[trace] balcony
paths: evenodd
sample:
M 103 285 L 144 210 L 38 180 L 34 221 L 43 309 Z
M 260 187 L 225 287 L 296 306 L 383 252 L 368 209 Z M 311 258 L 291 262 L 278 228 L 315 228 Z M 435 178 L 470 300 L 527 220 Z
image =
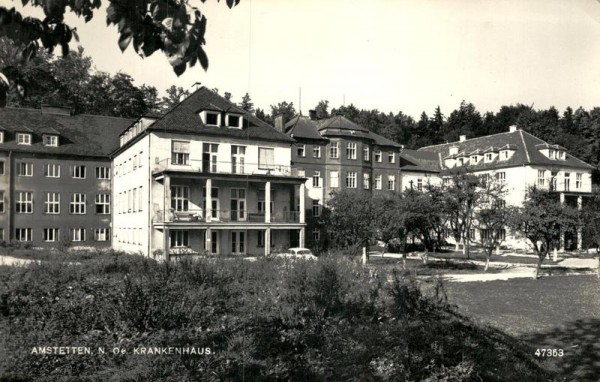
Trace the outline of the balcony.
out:
M 228 174 L 274 176 L 299 177 L 297 169 L 284 165 L 246 162 L 243 158 L 235 161 L 199 160 L 192 160 L 187 157 L 180 157 L 167 158 L 162 160 L 157 159 L 153 169 L 153 174 L 157 174 L 166 171 L 174 171 L 190 173 L 211 174 Z
M 176 211 L 172 209 L 166 210 L 157 210 L 152 219 L 153 223 L 193 223 L 202 224 L 225 223 L 241 223 L 245 222 L 252 223 L 266 223 L 265 215 L 264 211 L 230 210 L 211 210 L 209 219 L 206 218 L 205 210 L 200 209 L 181 211 Z M 284 211 L 280 212 L 271 212 L 271 223 L 300 223 L 300 213 L 296 211 Z

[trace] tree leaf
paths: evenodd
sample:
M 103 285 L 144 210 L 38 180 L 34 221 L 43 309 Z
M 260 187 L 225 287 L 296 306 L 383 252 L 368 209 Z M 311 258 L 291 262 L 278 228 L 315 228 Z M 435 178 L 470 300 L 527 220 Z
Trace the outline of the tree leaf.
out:
M 133 36 L 131 30 L 127 27 L 121 34 L 118 43 L 120 48 L 122 52 L 128 47 L 131 41 Z
M 184 62 L 176 66 L 175 64 L 173 67 L 173 69 L 176 75 L 179 76 L 185 72 L 186 68 L 186 62 Z
M 208 69 L 209 63 L 208 58 L 205 52 L 201 46 L 199 46 L 197 50 L 197 56 L 200 63 L 203 69 L 206 70 Z

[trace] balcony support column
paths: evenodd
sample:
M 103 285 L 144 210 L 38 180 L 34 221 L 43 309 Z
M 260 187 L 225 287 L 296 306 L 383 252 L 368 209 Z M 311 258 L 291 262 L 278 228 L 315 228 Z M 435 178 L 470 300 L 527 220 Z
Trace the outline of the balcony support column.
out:
M 564 239 L 565 233 L 561 228 L 559 236 L 559 249 L 557 249 L 561 252 L 564 252 L 565 248 L 565 241 Z M 565 204 L 565 196 L 564 192 L 560 192 L 559 194 L 560 200 L 560 204 L 563 205 Z
M 266 228 L 264 234 L 264 252 L 265 256 L 266 256 L 270 255 L 271 251 L 270 249 L 271 247 L 271 230 L 270 228 Z
M 212 211 L 212 179 L 207 177 L 205 186 L 206 190 L 205 203 L 206 206 L 205 211 L 205 216 L 206 222 L 210 222 L 211 221 Z M 208 234 L 208 229 L 207 232 Z
M 303 182 L 301 185 L 300 183 L 299 202 L 299 213 L 300 223 L 305 223 L 305 185 Z
M 271 212 L 272 214 L 271 207 L 271 182 L 267 181 L 265 185 L 265 223 L 270 223 L 271 221 Z M 266 237 L 265 240 L 266 242 Z
M 582 251 L 583 247 L 583 234 L 582 226 L 578 226 L 577 229 L 577 249 Z M 580 212 L 582 209 L 583 200 L 581 194 L 577 199 L 577 208 Z
M 212 232 L 211 228 L 207 228 L 205 232 L 205 250 L 208 254 L 212 254 L 211 251 L 212 245 L 211 240 Z
M 166 224 L 171 218 L 170 208 L 171 192 L 171 184 L 169 175 L 165 175 L 163 183 L 164 190 L 163 194 L 164 198 L 163 203 L 163 260 L 168 262 L 170 259 L 170 231 Z
M 305 227 L 301 227 L 299 231 L 299 246 L 300 248 L 304 248 L 305 246 L 305 232 L 306 228 Z

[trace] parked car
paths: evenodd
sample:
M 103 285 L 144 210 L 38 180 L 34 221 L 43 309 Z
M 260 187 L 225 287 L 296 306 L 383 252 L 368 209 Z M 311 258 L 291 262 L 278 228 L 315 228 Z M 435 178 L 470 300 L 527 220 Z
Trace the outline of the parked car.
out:
M 310 249 L 298 247 L 293 247 L 295 248 L 290 248 L 285 251 L 281 253 L 276 254 L 276 257 L 288 258 L 303 259 L 312 260 L 316 260 L 317 258 Z

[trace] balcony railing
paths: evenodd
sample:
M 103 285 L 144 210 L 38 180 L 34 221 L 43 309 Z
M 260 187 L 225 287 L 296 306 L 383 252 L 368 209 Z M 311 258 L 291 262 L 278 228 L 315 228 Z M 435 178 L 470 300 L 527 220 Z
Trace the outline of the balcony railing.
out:
M 193 223 L 224 222 L 228 223 L 243 222 L 254 222 L 261 223 L 266 221 L 264 211 L 230 210 L 210 210 L 210 219 L 207 219 L 204 210 L 199 209 L 182 211 L 176 211 L 171 208 L 166 210 L 158 210 L 154 215 L 153 222 L 157 223 L 168 222 L 188 222 Z M 300 223 L 300 213 L 296 211 L 283 211 L 281 212 L 271 212 L 271 223 Z
M 299 177 L 298 170 L 289 166 L 274 164 L 257 163 L 247 162 L 245 160 L 229 161 L 194 160 L 184 157 L 178 157 L 174 158 L 168 158 L 160 160 L 157 159 L 153 171 L 155 173 L 167 170 L 182 171 L 190 172 L 222 174 L 262 175 L 286 176 Z

